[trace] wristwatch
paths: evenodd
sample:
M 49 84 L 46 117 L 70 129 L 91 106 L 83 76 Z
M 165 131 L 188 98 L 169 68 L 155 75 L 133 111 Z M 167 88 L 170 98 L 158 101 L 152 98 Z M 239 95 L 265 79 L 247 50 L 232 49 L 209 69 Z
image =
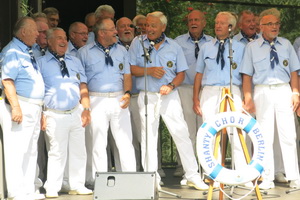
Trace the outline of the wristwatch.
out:
M 173 86 L 172 87 L 172 90 L 175 89 L 175 84 L 171 82 L 167 85 Z
M 91 111 L 91 108 L 83 108 L 84 112 L 86 110 Z
M 130 90 L 127 90 L 127 92 L 126 90 L 124 94 L 129 94 L 131 98 L 132 94 Z

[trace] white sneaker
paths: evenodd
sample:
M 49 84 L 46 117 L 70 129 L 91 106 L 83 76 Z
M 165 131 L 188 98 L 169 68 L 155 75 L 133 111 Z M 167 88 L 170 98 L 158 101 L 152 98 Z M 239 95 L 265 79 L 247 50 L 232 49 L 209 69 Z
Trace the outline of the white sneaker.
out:
M 58 192 L 49 190 L 47 190 L 46 193 L 46 197 L 49 198 L 58 198 Z
M 260 184 L 259 185 L 259 189 L 261 189 L 266 190 L 271 189 L 275 187 L 274 183 L 275 182 L 266 180 L 264 181 Z
M 180 181 L 180 185 L 183 186 L 187 186 L 187 180 L 188 179 L 184 178 Z
M 288 181 L 284 175 L 283 173 L 279 172 L 280 173 L 276 173 L 275 176 L 275 181 L 279 183 L 287 183 Z
M 161 178 L 165 178 L 166 176 L 166 175 L 163 169 L 158 169 L 157 171 Z
M 187 185 L 191 187 L 193 187 L 198 190 L 208 190 L 209 188 L 209 186 L 205 184 L 203 180 L 199 177 L 201 176 L 196 176 L 191 179 L 187 181 Z
M 299 189 L 300 187 L 300 180 L 298 179 L 296 180 L 291 180 L 290 185 L 291 188 Z
M 46 198 L 44 194 L 39 194 L 33 193 L 35 194 L 31 194 L 30 197 L 31 197 L 35 200 L 42 200 Z
M 75 190 L 70 190 L 68 193 L 68 194 L 73 195 L 88 195 L 93 194 L 93 191 L 89 189 L 85 188 L 87 187 L 83 187 Z

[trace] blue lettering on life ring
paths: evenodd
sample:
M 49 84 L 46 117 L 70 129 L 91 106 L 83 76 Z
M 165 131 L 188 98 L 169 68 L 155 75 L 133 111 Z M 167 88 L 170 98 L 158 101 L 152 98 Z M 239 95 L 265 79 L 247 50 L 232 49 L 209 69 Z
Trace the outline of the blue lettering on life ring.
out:
M 202 124 L 198 131 L 197 136 L 197 152 L 200 163 L 207 174 L 213 179 L 222 183 L 227 184 L 236 185 L 246 183 L 253 180 L 259 176 L 263 171 L 263 166 L 265 151 L 265 143 L 263 138 L 263 134 L 259 125 L 254 118 L 245 114 L 238 112 L 224 112 L 222 113 L 218 113 L 214 118 L 207 121 Z M 242 169 L 233 170 L 225 168 L 220 165 L 215 158 L 213 154 L 213 147 L 215 136 L 220 130 L 229 126 L 238 128 L 245 131 L 250 137 L 253 144 L 254 150 L 252 159 L 250 163 Z

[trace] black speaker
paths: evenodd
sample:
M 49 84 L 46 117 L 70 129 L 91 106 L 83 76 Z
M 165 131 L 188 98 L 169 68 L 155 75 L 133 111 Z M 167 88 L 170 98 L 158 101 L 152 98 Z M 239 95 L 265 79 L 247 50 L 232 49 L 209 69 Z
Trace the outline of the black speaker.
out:
M 102 173 L 97 171 L 95 181 L 94 194 L 93 199 L 96 200 L 158 200 L 158 193 L 156 185 L 156 176 L 155 172 L 106 172 Z

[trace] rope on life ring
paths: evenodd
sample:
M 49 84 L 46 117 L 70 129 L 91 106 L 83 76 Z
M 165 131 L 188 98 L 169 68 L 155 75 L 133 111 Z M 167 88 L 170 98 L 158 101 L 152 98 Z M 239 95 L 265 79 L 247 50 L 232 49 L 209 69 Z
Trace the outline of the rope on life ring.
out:
M 263 166 L 265 151 L 265 144 L 263 136 L 262 130 L 259 125 L 254 118 L 240 112 L 221 112 L 223 113 L 218 113 L 215 117 L 210 119 L 202 124 L 197 133 L 197 150 L 198 158 L 203 168 L 208 175 L 214 180 L 220 182 L 224 184 L 235 185 L 243 184 L 253 180 L 257 178 L 263 171 Z M 243 168 L 234 170 L 225 168 L 218 163 L 213 154 L 213 147 L 215 139 L 215 135 L 221 130 L 227 127 L 235 127 L 240 129 L 246 132 L 250 137 L 253 144 L 254 150 L 251 162 Z

